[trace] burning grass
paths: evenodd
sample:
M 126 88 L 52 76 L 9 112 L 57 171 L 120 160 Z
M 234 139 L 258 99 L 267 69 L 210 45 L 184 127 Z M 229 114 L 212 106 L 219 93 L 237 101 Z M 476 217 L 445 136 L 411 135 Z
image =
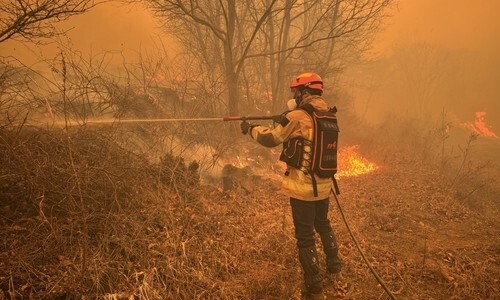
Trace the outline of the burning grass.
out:
M 360 155 L 359 150 L 359 145 L 353 145 L 351 146 L 346 146 L 341 148 L 338 154 L 339 160 L 338 158 L 339 170 L 340 170 L 337 174 L 338 177 L 342 177 L 357 176 L 365 174 L 373 171 L 377 169 L 375 163 L 369 161 L 365 158 Z
M 479 135 L 480 136 L 489 137 L 498 139 L 499 138 L 489 125 L 487 124 L 485 120 L 486 112 L 476 112 L 475 115 L 475 120 L 472 122 L 461 123 L 460 126 L 468 129 L 475 134 Z

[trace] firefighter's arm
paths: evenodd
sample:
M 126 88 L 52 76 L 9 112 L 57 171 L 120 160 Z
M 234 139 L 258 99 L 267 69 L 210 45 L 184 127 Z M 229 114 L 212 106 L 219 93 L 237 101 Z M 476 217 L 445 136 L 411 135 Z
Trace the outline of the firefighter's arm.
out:
M 266 147 L 275 147 L 281 144 L 288 139 L 290 135 L 293 131 L 294 127 L 297 126 L 297 122 L 291 121 L 284 116 L 278 125 L 272 129 L 268 127 L 259 125 L 253 126 L 249 129 L 250 136 L 260 144 Z

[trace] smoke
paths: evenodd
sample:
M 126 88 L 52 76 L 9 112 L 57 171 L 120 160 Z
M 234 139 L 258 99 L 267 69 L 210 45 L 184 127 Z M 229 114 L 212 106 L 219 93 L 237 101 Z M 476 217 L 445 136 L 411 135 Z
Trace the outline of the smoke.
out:
M 486 112 L 485 122 L 491 125 L 493 131 L 500 132 L 500 87 L 497 82 L 500 77 L 500 38 L 500 1 L 486 0 L 481 2 L 445 0 L 438 1 L 426 0 L 408 0 L 399 2 L 392 12 L 392 16 L 386 20 L 386 27 L 378 36 L 372 50 L 367 57 L 371 63 L 351 68 L 345 79 L 351 84 L 350 91 L 354 99 L 356 112 L 364 119 L 373 122 L 382 122 L 388 114 L 408 116 L 415 116 L 422 108 L 421 114 L 438 114 L 443 110 L 462 122 L 470 122 L 475 120 L 476 112 Z
M 106 2 L 93 8 L 85 14 L 75 16 L 66 21 L 55 24 L 60 32 L 67 33 L 54 41 L 44 40 L 42 45 L 11 40 L 0 44 L 0 56 L 14 56 L 25 64 L 30 66 L 37 63 L 42 58 L 53 58 L 61 51 L 59 43 L 68 45 L 84 57 L 88 57 L 103 52 L 120 52 L 123 60 L 132 61 L 137 61 L 142 52 L 151 51 L 160 47 L 165 47 L 167 51 L 176 51 L 176 46 L 165 34 L 160 22 L 150 14 L 143 6 L 126 4 L 121 5 L 117 2 Z
M 362 118 L 374 122 L 383 120 L 387 113 L 399 114 L 413 114 L 418 108 L 413 97 L 418 97 L 408 86 L 407 77 L 412 75 L 402 68 L 415 68 L 401 57 L 403 48 L 411 49 L 415 45 L 427 45 L 434 49 L 438 59 L 445 57 L 428 74 L 439 73 L 439 81 L 432 82 L 426 104 L 433 107 L 422 107 L 436 114 L 444 109 L 464 122 L 474 121 L 476 112 L 486 112 L 485 122 L 491 124 L 493 131 L 500 132 L 500 87 L 497 82 L 500 77 L 500 12 L 500 0 L 484 0 L 480 2 L 448 0 L 404 0 L 396 3 L 391 16 L 385 20 L 386 27 L 378 36 L 372 50 L 367 57 L 376 64 L 352 67 L 344 77 L 346 87 L 353 96 L 354 108 Z M 77 16 L 57 25 L 61 31 L 68 31 L 67 36 L 74 48 L 85 57 L 104 51 L 118 51 L 117 60 L 137 61 L 142 52 L 152 51 L 161 44 L 169 54 L 178 51 L 178 47 L 165 33 L 157 19 L 141 6 L 120 5 L 114 1 L 97 6 L 87 13 Z M 23 44 L 13 40 L 0 44 L 0 56 L 14 55 L 29 66 L 37 62 L 40 56 L 53 59 L 60 51 L 58 45 L 54 43 L 36 48 L 31 44 Z M 425 63 L 433 63 L 428 56 Z
M 485 0 L 478 3 L 466 1 L 442 0 L 438 1 L 426 0 L 407 0 L 399 2 L 387 24 L 386 30 L 379 35 L 378 46 L 385 49 L 390 48 L 391 44 L 404 43 L 424 40 L 430 43 L 457 49 L 459 48 L 485 51 L 498 49 L 500 42 L 496 37 L 500 36 L 499 18 L 500 14 L 500 2 L 493 0 Z

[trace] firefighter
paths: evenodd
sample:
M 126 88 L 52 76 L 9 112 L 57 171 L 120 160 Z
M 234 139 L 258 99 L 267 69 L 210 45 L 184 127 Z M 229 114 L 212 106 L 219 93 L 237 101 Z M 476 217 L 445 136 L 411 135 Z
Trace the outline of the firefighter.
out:
M 323 83 L 321 77 L 315 73 L 305 73 L 295 77 L 290 86 L 294 98 L 287 103 L 290 110 L 283 117 L 279 124 L 273 129 L 244 121 L 240 124 L 241 130 L 244 135 L 248 134 L 261 145 L 268 147 L 273 147 L 283 144 L 283 150 L 280 160 L 287 162 L 287 168 L 282 181 L 282 191 L 289 196 L 294 226 L 299 261 L 302 266 L 305 286 L 303 293 L 306 299 L 324 299 L 322 280 L 315 243 L 314 230 L 320 235 L 321 240 L 326 259 L 326 269 L 328 274 L 338 274 L 341 270 L 342 262 L 338 254 L 338 248 L 336 238 L 328 218 L 329 194 L 332 187 L 332 178 L 320 178 L 313 174 L 314 179 L 305 170 L 312 154 L 310 145 L 313 137 L 313 126 L 311 118 L 303 108 L 307 106 L 319 111 L 325 111 L 329 109 L 326 102 L 322 97 L 323 89 Z M 304 140 L 300 146 L 302 151 L 294 151 L 297 144 L 290 141 Z M 302 153 L 301 157 L 293 157 L 286 153 Z M 302 166 L 298 166 L 291 160 L 302 161 Z M 312 187 L 315 178 L 316 190 Z

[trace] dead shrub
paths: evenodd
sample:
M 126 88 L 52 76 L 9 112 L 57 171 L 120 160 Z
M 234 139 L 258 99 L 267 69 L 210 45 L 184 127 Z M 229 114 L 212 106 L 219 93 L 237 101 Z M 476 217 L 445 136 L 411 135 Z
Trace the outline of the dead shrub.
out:
M 172 219 L 165 205 L 172 196 L 161 182 L 159 167 L 117 145 L 111 132 L 102 131 L 98 132 L 83 128 L 75 129 L 68 133 L 60 130 L 46 130 L 34 128 L 24 128 L 20 130 L 2 130 L 0 142 L 1 159 L 0 192 L 2 215 L 1 221 L 3 238 L 11 242 L 2 245 L 2 273 L 9 275 L 0 277 L 0 286 L 3 290 L 37 296 L 58 293 L 70 295 L 103 295 L 120 289 L 124 282 L 144 266 L 149 264 L 148 248 L 159 232 L 163 231 Z M 24 286 L 23 291 L 18 291 L 20 286 Z M 158 195 L 150 191 L 159 191 Z
M 187 165 L 183 157 L 175 156 L 171 153 L 168 153 L 160 158 L 159 169 L 160 167 L 160 181 L 170 189 L 175 191 L 180 197 L 186 200 L 190 199 L 193 194 L 192 192 L 200 183 L 199 165 L 197 161 L 193 161 Z

